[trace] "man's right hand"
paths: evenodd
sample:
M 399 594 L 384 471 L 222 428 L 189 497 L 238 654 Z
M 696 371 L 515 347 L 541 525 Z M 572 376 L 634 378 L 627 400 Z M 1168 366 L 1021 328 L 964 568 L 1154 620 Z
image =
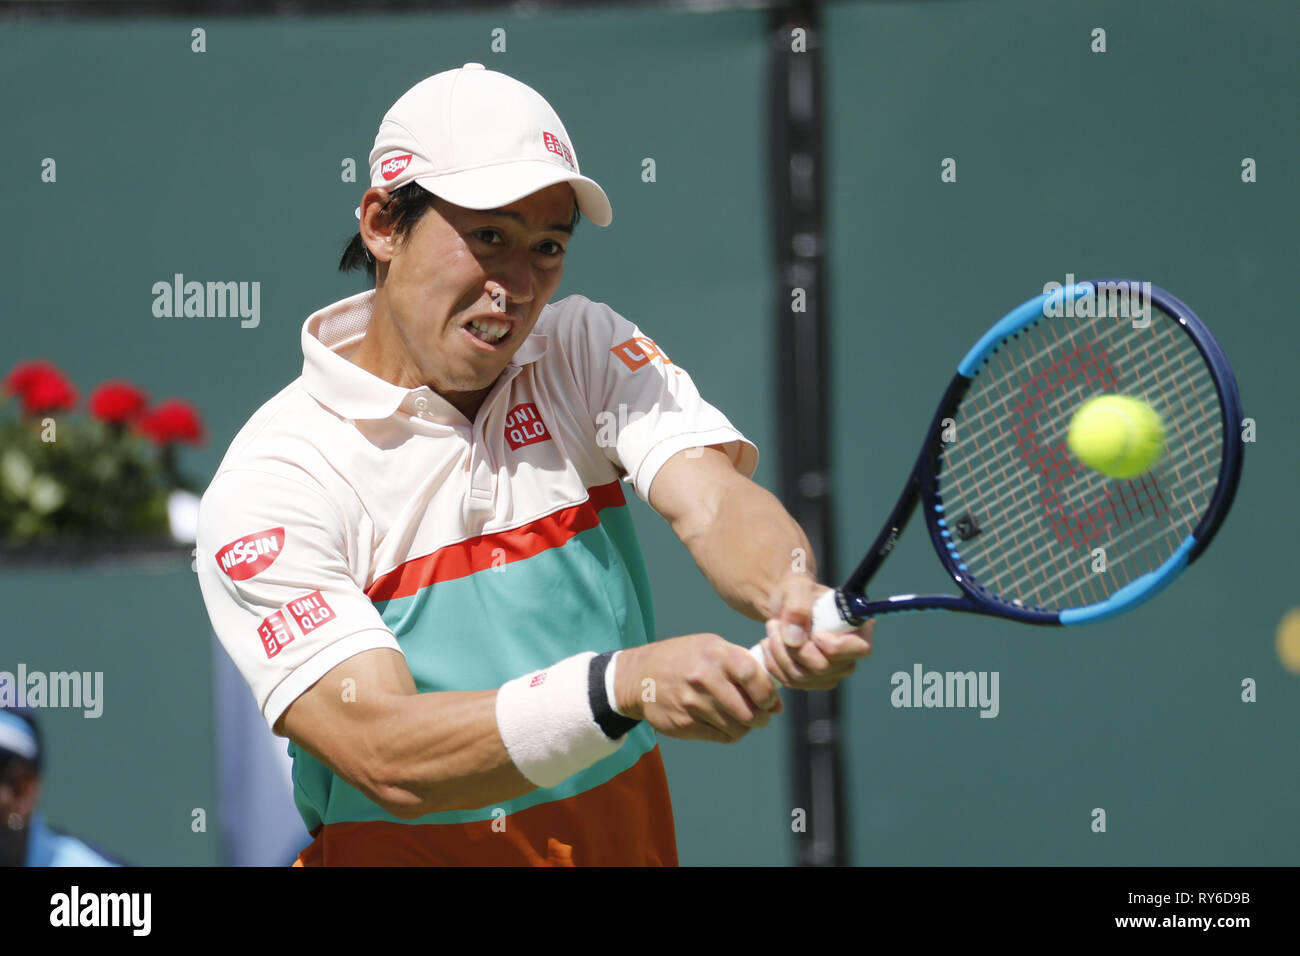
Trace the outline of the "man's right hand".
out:
M 783 707 L 775 683 L 747 650 L 714 634 L 695 634 L 660 641 L 622 651 L 616 660 L 615 699 L 620 713 L 648 722 L 655 730 L 670 737 L 728 743 L 739 740 L 751 729 L 765 727 L 772 715 L 782 713 Z

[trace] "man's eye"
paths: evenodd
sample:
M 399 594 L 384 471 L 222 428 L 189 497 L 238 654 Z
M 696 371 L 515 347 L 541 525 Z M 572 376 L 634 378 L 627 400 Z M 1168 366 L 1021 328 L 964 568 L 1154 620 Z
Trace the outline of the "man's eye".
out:
M 543 255 L 550 256 L 562 255 L 565 251 L 564 246 L 557 242 L 552 240 L 547 240 L 539 246 L 539 250 Z
M 501 234 L 498 230 L 492 229 L 482 229 L 475 232 L 475 236 L 482 241 L 490 245 L 497 245 L 502 238 Z

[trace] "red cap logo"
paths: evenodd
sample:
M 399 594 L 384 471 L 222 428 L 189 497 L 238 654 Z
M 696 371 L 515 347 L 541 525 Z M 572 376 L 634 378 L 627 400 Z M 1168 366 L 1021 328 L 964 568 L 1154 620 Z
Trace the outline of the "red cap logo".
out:
M 545 148 L 562 159 L 571 169 L 576 169 L 571 150 L 567 144 L 553 133 L 543 131 L 543 140 Z
M 243 537 L 223 547 L 216 555 L 216 561 L 224 572 L 233 580 L 239 581 L 250 579 L 271 565 L 279 555 L 284 541 L 284 527 L 277 527 Z
M 382 176 L 385 181 L 391 181 L 401 174 L 408 166 L 412 158 L 412 153 L 388 158 L 381 163 L 380 170 Z

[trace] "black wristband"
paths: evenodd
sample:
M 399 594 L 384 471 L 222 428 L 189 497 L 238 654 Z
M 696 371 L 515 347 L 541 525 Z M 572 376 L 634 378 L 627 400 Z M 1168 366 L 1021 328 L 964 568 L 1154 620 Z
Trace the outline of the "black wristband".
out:
M 605 735 L 611 739 L 619 739 L 641 722 L 620 714 L 613 709 L 606 690 L 606 671 L 615 653 L 612 651 L 594 656 L 590 661 L 588 686 L 590 707 L 595 721 Z

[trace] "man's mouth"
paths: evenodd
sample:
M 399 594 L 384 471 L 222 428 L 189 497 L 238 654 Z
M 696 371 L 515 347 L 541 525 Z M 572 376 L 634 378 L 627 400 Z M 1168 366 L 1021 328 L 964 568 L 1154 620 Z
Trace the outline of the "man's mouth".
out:
M 499 344 L 508 337 L 511 329 L 511 323 L 489 318 L 472 319 L 464 328 L 468 333 L 486 344 L 493 345 Z

